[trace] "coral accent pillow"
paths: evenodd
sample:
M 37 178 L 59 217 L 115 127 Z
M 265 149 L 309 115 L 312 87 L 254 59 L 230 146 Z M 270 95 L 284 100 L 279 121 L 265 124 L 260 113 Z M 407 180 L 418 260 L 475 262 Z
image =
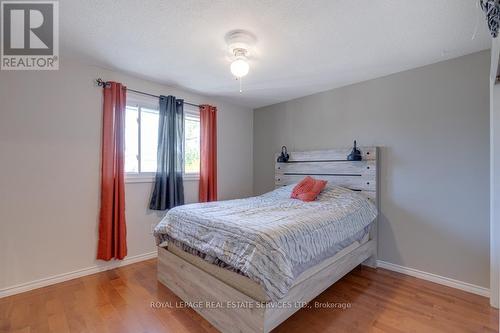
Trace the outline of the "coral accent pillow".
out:
M 321 191 L 326 187 L 327 181 L 323 180 L 318 180 L 313 178 L 309 176 L 307 176 L 297 184 L 292 191 L 291 198 L 298 199 L 307 202 L 316 200 L 317 197 Z

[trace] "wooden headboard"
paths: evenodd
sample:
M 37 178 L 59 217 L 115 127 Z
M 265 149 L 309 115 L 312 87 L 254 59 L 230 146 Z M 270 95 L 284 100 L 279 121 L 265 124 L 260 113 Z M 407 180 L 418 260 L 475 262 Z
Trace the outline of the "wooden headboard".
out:
M 378 206 L 377 190 L 378 186 L 377 182 L 378 178 L 377 167 L 377 147 L 359 147 L 362 154 L 362 161 L 347 161 L 346 158 L 353 148 L 347 148 L 297 152 L 289 152 L 290 158 L 287 163 L 275 163 L 275 186 L 277 187 L 292 184 L 297 182 L 309 175 L 315 178 L 327 180 L 329 184 L 333 184 L 343 186 L 358 191 L 363 194 L 371 200 Z M 275 154 L 275 162 L 279 155 Z

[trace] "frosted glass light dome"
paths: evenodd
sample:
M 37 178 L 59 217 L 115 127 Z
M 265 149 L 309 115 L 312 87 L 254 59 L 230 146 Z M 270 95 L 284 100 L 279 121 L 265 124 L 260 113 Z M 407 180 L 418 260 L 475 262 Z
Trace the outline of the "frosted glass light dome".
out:
M 243 77 L 247 75 L 249 71 L 249 66 L 248 62 L 244 59 L 240 58 L 233 61 L 230 66 L 231 73 L 236 77 L 239 78 Z

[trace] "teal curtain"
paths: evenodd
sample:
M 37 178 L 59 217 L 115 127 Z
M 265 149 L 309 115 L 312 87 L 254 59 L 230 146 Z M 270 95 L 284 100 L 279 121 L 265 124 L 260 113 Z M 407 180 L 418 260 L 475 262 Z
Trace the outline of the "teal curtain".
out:
M 184 204 L 183 171 L 184 173 L 184 127 L 183 100 L 177 99 L 173 96 L 160 96 L 159 103 L 159 121 L 158 136 L 157 159 L 157 168 L 154 186 L 150 202 L 149 208 L 153 210 L 166 210 Z

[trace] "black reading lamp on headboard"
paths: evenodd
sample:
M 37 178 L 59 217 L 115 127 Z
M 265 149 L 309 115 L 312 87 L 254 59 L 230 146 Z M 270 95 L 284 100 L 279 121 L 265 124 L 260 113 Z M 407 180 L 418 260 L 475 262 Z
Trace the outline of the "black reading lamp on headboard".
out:
M 354 145 L 351 152 L 347 157 L 347 160 L 350 161 L 361 161 L 362 159 L 362 155 L 360 150 L 358 149 L 357 148 L 357 144 L 355 139 L 354 141 Z
M 281 163 L 285 163 L 288 162 L 289 158 L 289 153 L 288 155 L 286 146 L 282 146 L 282 150 L 280 155 L 277 160 L 277 162 Z

